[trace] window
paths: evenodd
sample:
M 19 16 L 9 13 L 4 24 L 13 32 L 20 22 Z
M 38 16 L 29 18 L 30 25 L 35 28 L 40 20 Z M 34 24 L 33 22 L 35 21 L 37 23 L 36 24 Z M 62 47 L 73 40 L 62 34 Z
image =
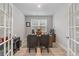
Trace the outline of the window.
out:
M 31 29 L 34 29 L 36 32 L 37 29 L 41 29 L 43 33 L 44 32 L 47 32 L 47 19 L 31 19 Z

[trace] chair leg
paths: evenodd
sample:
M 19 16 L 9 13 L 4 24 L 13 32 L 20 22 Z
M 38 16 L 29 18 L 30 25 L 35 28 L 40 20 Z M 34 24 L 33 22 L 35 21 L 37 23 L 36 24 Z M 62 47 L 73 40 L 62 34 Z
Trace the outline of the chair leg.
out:
M 30 52 L 30 47 L 29 49 L 29 54 Z
M 42 47 L 41 49 L 41 54 L 42 52 Z
M 35 47 L 35 51 L 37 54 L 37 49 Z
M 53 42 L 52 44 L 52 49 L 53 47 Z
M 47 48 L 47 52 L 49 53 L 49 48 Z

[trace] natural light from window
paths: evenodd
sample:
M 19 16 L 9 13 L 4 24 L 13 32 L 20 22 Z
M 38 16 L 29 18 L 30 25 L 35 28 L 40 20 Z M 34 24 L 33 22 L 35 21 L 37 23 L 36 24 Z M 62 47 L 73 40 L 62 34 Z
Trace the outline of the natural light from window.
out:
M 47 19 L 31 19 L 31 29 L 34 29 L 36 32 L 37 29 L 41 29 L 43 33 L 44 32 L 47 32 Z

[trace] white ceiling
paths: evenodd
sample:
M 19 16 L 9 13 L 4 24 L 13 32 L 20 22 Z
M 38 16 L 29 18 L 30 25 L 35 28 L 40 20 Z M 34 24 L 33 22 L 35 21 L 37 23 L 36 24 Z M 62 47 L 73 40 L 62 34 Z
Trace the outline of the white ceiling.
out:
M 62 7 L 69 4 L 65 3 L 14 3 L 15 6 L 22 11 L 24 15 L 52 15 Z M 41 5 L 41 8 L 38 8 L 37 5 Z

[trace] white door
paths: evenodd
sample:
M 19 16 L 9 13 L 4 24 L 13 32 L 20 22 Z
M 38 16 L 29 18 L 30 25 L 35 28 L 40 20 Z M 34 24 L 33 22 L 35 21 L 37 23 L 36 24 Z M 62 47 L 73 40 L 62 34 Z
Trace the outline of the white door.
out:
M 69 55 L 72 56 L 77 56 L 78 55 L 79 57 L 79 4 L 71 4 L 71 6 L 69 8 L 69 36 L 70 34 L 69 43 Z
M 13 55 L 13 48 L 12 44 L 13 46 L 12 41 L 13 43 L 12 36 L 12 26 L 13 28 L 12 23 L 13 25 L 12 18 L 12 5 L 7 3 L 0 3 L 0 56 L 4 56 L 7 55 L 8 56 Z

